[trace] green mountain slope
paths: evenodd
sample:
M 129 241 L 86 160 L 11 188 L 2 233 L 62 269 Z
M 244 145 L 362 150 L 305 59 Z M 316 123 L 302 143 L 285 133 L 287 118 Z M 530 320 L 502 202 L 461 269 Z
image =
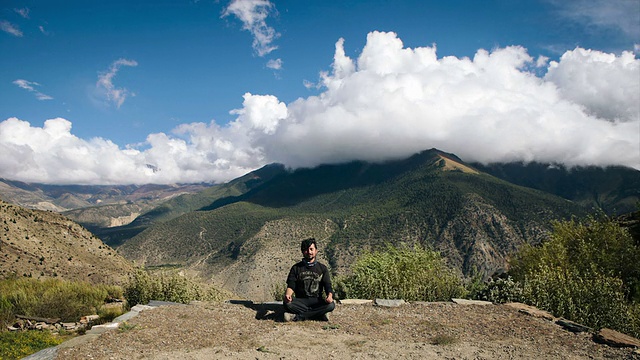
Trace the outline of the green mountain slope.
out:
M 544 191 L 568 199 L 585 206 L 603 209 L 607 214 L 621 215 L 637 210 L 640 199 L 640 171 L 631 168 L 610 166 L 606 168 L 596 167 L 585 167 L 567 168 L 563 166 L 537 163 L 509 163 L 507 164 L 493 164 L 489 165 L 473 164 L 477 169 L 512 183 Z
M 348 272 L 353 259 L 363 251 L 393 244 L 420 244 L 440 250 L 453 267 L 468 275 L 475 271 L 487 275 L 504 270 L 507 257 L 525 242 L 534 243 L 541 241 L 552 220 L 584 213 L 583 208 L 567 200 L 528 188 L 517 186 L 476 171 L 454 156 L 434 149 L 417 154 L 407 159 L 378 164 L 359 162 L 286 172 L 275 172 L 271 178 L 242 193 L 220 197 L 198 211 L 186 213 L 167 222 L 155 224 L 122 245 L 118 250 L 126 257 L 148 265 L 178 264 L 230 290 L 250 298 L 268 298 L 270 288 L 282 282 L 290 265 L 299 257 L 298 243 L 303 237 L 313 236 L 319 240 L 323 258 L 338 274 Z
M 220 199 L 228 199 L 242 194 L 270 179 L 278 174 L 285 172 L 284 166 L 279 165 L 268 165 L 260 169 L 233 180 L 225 184 L 213 186 L 199 192 L 180 195 L 165 201 L 159 205 L 145 212 L 126 225 L 113 227 L 90 228 L 91 230 L 107 244 L 111 246 L 119 246 L 151 225 L 166 222 L 183 214 L 203 208 Z

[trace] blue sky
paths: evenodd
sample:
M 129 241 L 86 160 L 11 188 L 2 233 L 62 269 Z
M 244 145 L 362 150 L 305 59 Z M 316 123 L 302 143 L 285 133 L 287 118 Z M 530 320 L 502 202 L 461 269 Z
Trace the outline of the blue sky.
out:
M 640 76 L 640 0 L 514 1 L 279 1 L 275 0 L 195 1 L 3 1 L 0 5 L 0 123 L 0 178 L 53 183 L 120 183 L 226 181 L 273 161 L 296 167 L 358 159 L 382 161 L 434 147 L 457 154 L 467 161 L 553 161 L 571 165 L 623 165 L 640 168 Z

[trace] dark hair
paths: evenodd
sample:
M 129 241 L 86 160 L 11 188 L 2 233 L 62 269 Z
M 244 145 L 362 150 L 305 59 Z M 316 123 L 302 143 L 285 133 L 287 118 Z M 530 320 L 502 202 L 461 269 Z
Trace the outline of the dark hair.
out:
M 308 249 L 311 245 L 315 245 L 315 246 L 317 250 L 317 244 L 315 238 L 310 238 L 303 240 L 301 243 L 301 251 L 303 251 L 303 252 Z

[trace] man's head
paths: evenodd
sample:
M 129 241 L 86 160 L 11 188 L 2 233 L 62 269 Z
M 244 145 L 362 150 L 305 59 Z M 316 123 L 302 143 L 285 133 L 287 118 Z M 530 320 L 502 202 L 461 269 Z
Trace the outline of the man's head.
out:
M 315 261 L 315 258 L 317 254 L 317 247 L 316 240 L 313 238 L 309 238 L 304 240 L 301 242 L 301 251 L 304 257 L 308 262 L 312 262 Z

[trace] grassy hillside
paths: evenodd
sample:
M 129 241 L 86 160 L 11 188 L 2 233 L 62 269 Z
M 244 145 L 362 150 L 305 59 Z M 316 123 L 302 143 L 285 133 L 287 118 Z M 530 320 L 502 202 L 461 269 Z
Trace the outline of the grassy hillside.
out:
M 324 258 L 337 273 L 346 273 L 355 256 L 363 251 L 382 247 L 387 244 L 416 243 L 441 251 L 451 265 L 468 275 L 475 271 L 487 275 L 504 270 L 507 257 L 523 244 L 539 242 L 549 228 L 550 220 L 585 213 L 582 208 L 566 200 L 531 189 L 513 185 L 488 175 L 477 172 L 452 155 L 431 149 L 407 159 L 380 164 L 358 162 L 278 173 L 244 193 L 219 198 L 203 208 L 149 228 L 125 243 L 119 250 L 128 258 L 150 265 L 175 264 L 187 267 L 236 292 L 240 289 L 250 296 L 256 290 L 241 284 L 249 280 L 225 275 L 230 267 L 243 272 L 247 278 L 260 278 L 259 273 L 265 271 L 271 273 L 271 284 L 286 276 L 286 266 L 299 257 L 298 243 L 303 237 L 313 236 L 320 240 Z M 272 264 L 275 260 L 287 264 L 283 270 Z

